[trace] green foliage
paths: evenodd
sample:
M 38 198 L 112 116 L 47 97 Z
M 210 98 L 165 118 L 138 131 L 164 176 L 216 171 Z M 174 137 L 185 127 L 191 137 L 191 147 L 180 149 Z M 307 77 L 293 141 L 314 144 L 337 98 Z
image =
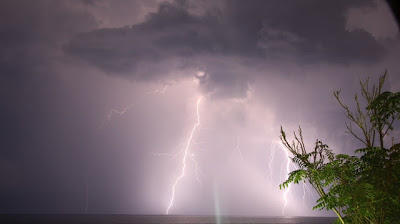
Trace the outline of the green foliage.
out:
M 285 188 L 289 186 L 289 183 L 293 182 L 293 183 L 297 184 L 305 178 L 307 173 L 305 170 L 296 170 L 292 172 L 288 174 L 290 175 L 289 176 L 288 179 L 280 185 L 279 184 L 280 189 Z
M 340 99 L 340 91 L 335 92 L 334 96 L 345 111 L 346 116 L 350 122 L 346 124 L 347 132 L 357 139 L 364 143 L 365 147 L 354 151 L 360 156 L 351 156 L 344 154 L 335 155 L 329 147 L 320 140 L 316 141 L 314 150 L 307 152 L 303 140 L 302 130 L 299 128 L 298 134 L 294 133 L 294 139 L 290 144 L 287 140 L 286 135 L 282 128 L 280 137 L 283 144 L 292 154 L 291 160 L 300 168 L 290 173 L 287 180 L 280 185 L 280 189 L 288 187 L 290 183 L 297 184 L 302 181 L 308 181 L 320 196 L 313 209 L 320 209 L 333 210 L 338 216 L 338 223 L 397 223 L 400 219 L 400 143 L 395 144 L 393 138 L 390 148 L 385 148 L 385 139 L 394 129 L 393 123 L 400 118 L 400 93 L 382 92 L 387 72 L 380 77 L 378 86 L 373 85 L 371 90 L 368 85 L 368 79 L 364 82 L 360 82 L 361 88 L 361 94 L 367 105 L 366 109 L 362 108 L 356 93 L 355 97 L 356 109 L 353 113 Z M 360 132 L 355 132 L 354 127 L 358 128 Z
M 367 110 L 374 111 L 374 113 L 371 118 L 371 123 L 377 127 L 379 126 L 380 121 L 383 121 L 385 126 L 386 124 L 389 129 L 389 130 L 393 130 L 393 126 L 392 125 L 395 119 L 400 119 L 400 92 L 394 93 L 388 92 L 384 92 L 378 96 L 367 108 Z

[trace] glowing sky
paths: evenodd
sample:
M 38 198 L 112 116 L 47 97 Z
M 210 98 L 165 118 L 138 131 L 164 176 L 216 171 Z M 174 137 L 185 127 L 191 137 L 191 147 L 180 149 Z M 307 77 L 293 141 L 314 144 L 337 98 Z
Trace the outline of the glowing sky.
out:
M 0 1 L 0 12 L 0 213 L 82 213 L 165 214 L 175 194 L 169 214 L 209 214 L 273 216 L 288 215 L 331 215 L 327 212 L 311 211 L 314 202 L 313 195 L 304 194 L 302 185 L 292 186 L 287 194 L 278 188 L 289 169 L 295 168 L 286 161 L 287 154 L 279 145 L 279 132 L 281 124 L 289 134 L 302 125 L 307 147 L 311 147 L 316 138 L 321 139 L 337 153 L 352 153 L 358 144 L 345 131 L 343 112 L 334 100 L 333 91 L 341 88 L 344 101 L 350 103 L 360 80 L 369 76 L 374 80 L 387 69 L 389 74 L 386 90 L 396 91 L 400 90 L 400 39 L 398 27 L 385 1 L 346 1 L 295 0 L 257 1 L 252 0 L 208 1 L 116 1 L 89 0 L 75 1 L 33 1 Z

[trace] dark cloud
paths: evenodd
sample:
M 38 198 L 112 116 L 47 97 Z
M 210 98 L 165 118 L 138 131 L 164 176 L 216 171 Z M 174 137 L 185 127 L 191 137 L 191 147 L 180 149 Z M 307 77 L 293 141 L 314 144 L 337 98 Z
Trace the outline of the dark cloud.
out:
M 379 59 L 382 55 L 383 49 L 368 33 L 361 31 L 350 32 L 345 29 L 346 21 L 346 12 L 350 7 L 359 6 L 371 6 L 371 3 L 364 1 L 359 2 L 355 1 L 337 1 L 333 2 L 309 1 L 251 1 L 250 4 L 244 4 L 240 0 L 227 5 L 228 20 L 242 38 L 244 43 L 259 43 L 260 47 L 265 49 L 265 55 L 272 58 L 289 54 L 296 59 L 294 60 L 308 63 L 319 62 L 323 61 L 332 63 L 351 63 L 356 61 L 365 62 Z
M 371 62 L 381 59 L 384 52 L 383 47 L 367 32 L 360 30 L 349 31 L 345 30 L 346 22 L 346 11 L 351 7 L 358 6 L 373 5 L 364 1 L 337 1 L 333 2 L 307 1 L 292 1 L 288 2 L 276 1 L 232 1 L 226 2 L 224 10 L 211 10 L 200 15 L 190 14 L 184 0 L 171 3 L 162 3 L 156 13 L 151 13 L 144 22 L 130 27 L 103 29 L 81 34 L 70 40 L 64 47 L 65 52 L 82 59 L 114 75 L 133 76 L 134 79 L 144 79 L 135 69 L 144 63 L 154 67 L 161 61 L 173 58 L 180 60 L 191 58 L 196 59 L 194 63 L 201 63 L 202 58 L 208 55 L 221 56 L 256 57 L 256 58 L 275 59 L 280 57 L 293 59 L 302 63 L 316 63 L 320 61 L 335 63 Z
M 82 58 L 90 63 L 103 69 L 113 75 L 113 73 L 129 73 L 128 76 L 139 76 L 135 79 L 148 79 L 139 72 L 134 73 L 135 68 L 145 63 L 150 63 L 151 66 L 157 66 L 158 62 L 174 58 L 189 58 L 204 53 L 218 53 L 224 48 L 221 44 L 223 38 L 219 38 L 219 41 L 214 41 L 220 31 L 218 31 L 219 27 L 212 18 L 202 18 L 195 16 L 189 14 L 184 7 L 176 4 L 166 3 L 161 4 L 157 13 L 150 14 L 145 22 L 131 27 L 103 29 L 81 34 L 72 39 L 64 48 L 66 52 Z

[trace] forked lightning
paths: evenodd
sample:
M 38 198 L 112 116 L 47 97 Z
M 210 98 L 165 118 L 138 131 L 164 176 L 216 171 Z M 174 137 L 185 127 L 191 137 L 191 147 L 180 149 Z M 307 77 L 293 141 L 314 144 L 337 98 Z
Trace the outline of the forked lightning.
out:
M 175 200 L 176 188 L 176 187 L 180 181 L 185 175 L 186 165 L 188 155 L 189 156 L 191 156 L 190 149 L 191 144 L 196 130 L 200 125 L 200 119 L 199 108 L 202 97 L 199 97 L 197 101 L 196 111 L 197 117 L 197 121 L 195 125 L 193 127 L 188 138 L 185 146 L 184 153 L 182 160 L 182 165 L 181 174 L 176 178 L 172 187 L 172 195 L 170 201 L 170 202 L 167 208 L 166 213 L 168 215 L 170 210 L 173 205 Z

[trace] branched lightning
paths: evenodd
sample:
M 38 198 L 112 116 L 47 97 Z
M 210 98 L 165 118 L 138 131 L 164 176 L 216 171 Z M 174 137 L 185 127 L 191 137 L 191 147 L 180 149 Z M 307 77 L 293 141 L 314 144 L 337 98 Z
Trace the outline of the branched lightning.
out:
M 202 97 L 200 97 L 197 101 L 196 113 L 197 115 L 197 121 L 196 123 L 193 127 L 188 138 L 185 146 L 184 153 L 182 160 L 182 167 L 181 174 L 176 178 L 172 187 L 172 194 L 170 202 L 167 208 L 166 213 L 168 215 L 171 208 L 172 207 L 175 200 L 175 195 L 176 187 L 182 178 L 185 176 L 186 162 L 188 155 L 193 161 L 192 153 L 190 153 L 190 146 L 191 144 L 196 130 L 200 124 L 200 119 L 199 108 Z M 196 165 L 197 167 L 197 163 L 195 163 Z
M 189 157 L 193 162 L 195 166 L 195 172 L 196 180 L 201 184 L 200 178 L 199 175 L 201 172 L 200 168 L 199 167 L 198 163 L 195 158 L 195 154 L 193 153 L 191 153 L 187 155 L 189 156 Z M 166 153 L 150 153 L 154 156 L 163 156 L 168 157 L 175 158 L 179 155 L 184 152 L 183 144 L 182 143 L 179 147 L 182 149 L 178 151 L 178 152 L 174 154 Z M 195 142 L 192 143 L 195 144 Z
M 118 110 L 114 109 L 110 110 L 110 111 L 107 116 L 107 120 L 111 120 L 111 119 L 113 115 L 113 114 L 117 114 L 122 115 L 124 114 L 131 109 L 134 105 L 134 104 L 131 105 L 126 107 L 122 110 Z
M 179 154 L 181 153 L 179 152 L 175 154 L 161 153 L 150 153 L 154 156 L 164 156 L 171 157 L 175 157 Z
M 176 153 L 175 154 L 163 153 L 156 153 L 152 152 L 151 154 L 154 156 L 161 156 L 172 157 L 176 157 L 184 151 L 183 148 L 184 144 L 180 144 L 176 149 L 181 148 L 181 150 L 180 150 Z
M 202 97 L 197 100 L 197 110 L 196 108 L 197 116 L 197 123 L 194 125 L 186 144 L 183 144 L 180 146 L 181 150 L 174 154 L 160 153 L 152 153 L 152 155 L 157 156 L 161 156 L 176 157 L 183 153 L 183 158 L 182 162 L 183 166 L 181 175 L 177 177 L 173 185 L 172 190 L 172 195 L 170 203 L 167 209 L 167 215 L 172 206 L 175 199 L 175 189 L 180 180 L 185 176 L 186 161 L 188 157 L 193 161 L 195 169 L 195 174 L 197 181 L 201 184 L 200 180 L 199 175 L 201 171 L 197 162 L 195 158 L 195 154 L 190 152 L 189 148 L 191 144 L 195 144 L 193 141 L 194 134 L 197 128 L 200 124 L 199 108 Z M 126 113 L 133 108 L 136 104 L 133 104 L 126 107 L 121 110 L 117 109 L 111 109 L 107 115 L 106 118 L 100 126 L 101 129 L 107 121 L 110 121 L 115 114 L 122 115 Z M 167 85 L 162 89 L 156 89 L 152 91 L 146 93 L 146 94 L 161 95 L 165 95 L 168 85 Z M 85 207 L 85 211 L 87 210 Z
M 195 166 L 195 175 L 196 179 L 199 184 L 203 184 L 202 183 L 200 180 L 199 173 L 200 175 L 201 171 L 199 167 L 198 163 L 195 158 L 195 154 L 193 153 L 192 153 L 188 156 L 190 156 L 190 158 L 193 162 Z
M 103 127 L 106 123 L 106 122 L 110 121 L 114 114 L 122 115 L 126 113 L 136 105 L 132 104 L 128 106 L 127 106 L 121 110 L 113 109 L 111 109 L 107 115 L 106 119 L 103 121 L 99 127 L 99 129 L 102 129 Z
M 282 175 L 283 171 L 283 167 L 284 167 L 286 163 L 286 174 L 284 175 L 288 176 L 290 172 L 290 165 L 292 165 L 296 170 L 297 168 L 295 165 L 291 160 L 289 156 L 288 150 L 285 148 L 281 142 L 279 142 L 280 147 L 281 147 L 285 154 L 286 160 L 286 162 L 282 162 L 281 167 L 280 184 L 281 182 Z M 308 193 L 315 200 L 314 196 L 308 185 L 304 181 L 303 184 L 303 195 L 302 199 L 303 205 L 305 205 L 306 193 Z M 282 216 L 284 216 L 284 213 L 288 203 L 288 199 L 287 197 L 290 190 L 291 185 L 288 185 L 283 195 L 284 205 L 282 209 Z M 269 164 L 270 172 L 272 172 L 272 166 L 275 149 L 275 147 L 272 147 L 272 150 Z
M 180 173 L 175 179 L 172 186 L 170 200 L 165 213 L 168 215 L 175 202 L 175 197 L 177 193 L 177 187 L 180 182 L 185 176 L 187 172 L 188 160 L 189 158 L 193 163 L 196 179 L 200 184 L 199 172 L 200 173 L 199 165 L 191 148 L 193 145 L 197 144 L 194 139 L 195 134 L 200 125 L 200 113 L 199 113 L 202 96 L 197 99 L 196 109 L 197 121 L 193 126 L 185 143 L 178 147 L 181 149 L 175 154 L 159 153 L 151 153 L 155 156 L 164 156 L 176 158 L 182 156 Z M 280 173 L 280 178 L 290 175 L 290 165 L 294 165 L 291 161 L 287 149 L 279 141 L 279 144 L 283 151 L 287 161 L 283 160 L 282 161 Z M 269 173 L 269 177 L 272 182 L 273 178 L 275 161 L 276 148 L 278 144 L 271 144 L 270 157 L 268 163 Z M 103 123 L 111 120 L 116 115 L 123 115 L 133 108 L 135 105 L 133 104 L 121 109 L 111 109 Z M 229 164 L 238 159 L 241 161 L 243 160 L 242 153 L 240 149 L 240 139 L 237 135 L 237 143 L 229 158 Z M 281 213 L 283 217 L 285 214 L 285 210 L 288 204 L 288 194 L 291 192 L 290 185 L 284 190 L 283 197 L 284 204 Z M 310 194 L 314 198 L 308 185 L 303 181 L 303 206 L 305 203 L 306 193 Z M 168 87 L 167 85 L 162 89 L 156 89 L 145 94 L 164 95 Z M 89 201 L 88 194 L 88 181 L 86 177 L 86 195 L 85 212 L 87 214 Z M 284 167 L 286 167 L 286 171 L 284 171 Z M 282 179 L 280 179 L 281 184 Z
M 197 101 L 196 111 L 197 117 L 197 123 L 193 127 L 190 133 L 190 135 L 185 144 L 180 145 L 181 150 L 174 154 L 160 153 L 150 153 L 155 156 L 159 156 L 176 157 L 183 153 L 181 174 L 176 178 L 172 187 L 172 194 L 170 202 L 165 213 L 169 214 L 169 211 L 173 205 L 175 200 L 176 188 L 181 179 L 185 176 L 185 172 L 187 164 L 187 159 L 190 158 L 194 165 L 195 170 L 195 174 L 197 181 L 201 184 L 199 176 L 201 172 L 198 163 L 195 158 L 195 154 L 189 151 L 192 144 L 196 144 L 193 139 L 195 133 L 197 129 L 200 125 L 200 118 L 199 109 L 202 98 L 203 97 L 199 97 Z M 105 120 L 100 126 L 101 129 L 107 121 L 110 121 L 115 114 L 123 115 L 133 108 L 136 105 L 134 104 L 127 106 L 121 110 L 117 109 L 111 109 L 107 115 Z M 152 91 L 146 93 L 146 94 L 161 95 L 165 95 L 168 85 L 167 85 L 162 89 L 156 89 Z M 86 202 L 85 212 L 87 212 L 88 202 L 88 196 Z M 88 191 L 88 187 L 86 184 L 86 191 Z
M 124 108 L 120 110 L 114 108 L 109 111 L 106 117 L 106 118 L 99 127 L 100 129 L 104 126 L 106 122 L 111 120 L 114 114 L 122 115 L 126 113 L 130 110 L 136 105 L 134 104 L 130 104 L 132 105 L 127 106 Z M 162 90 L 156 89 L 152 91 L 146 93 L 149 94 L 160 94 L 165 95 L 165 93 L 168 87 L 168 85 L 166 85 Z M 141 97 L 140 99 L 142 99 Z
M 283 149 L 286 155 L 287 161 L 286 166 L 286 170 L 287 174 L 286 175 L 288 176 L 290 172 L 290 165 L 291 163 L 288 152 L 282 144 L 281 142 L 280 144 L 281 148 Z M 290 186 L 292 185 L 289 185 L 286 189 L 283 196 L 284 201 L 284 205 L 282 209 L 282 216 L 284 216 L 284 212 L 288 202 L 287 199 L 287 194 L 288 194 L 290 190 Z

